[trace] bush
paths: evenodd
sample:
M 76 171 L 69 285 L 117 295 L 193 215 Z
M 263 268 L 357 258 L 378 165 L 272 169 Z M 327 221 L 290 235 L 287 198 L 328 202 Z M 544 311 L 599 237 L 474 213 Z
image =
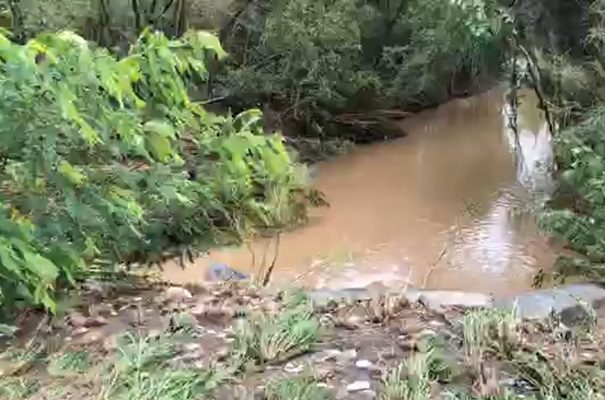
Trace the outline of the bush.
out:
M 255 229 L 267 229 L 299 221 L 304 215 L 307 192 L 302 175 L 292 162 L 279 137 L 262 135 L 259 111 L 250 111 L 235 117 L 219 117 L 211 114 L 188 98 L 189 82 L 206 80 L 208 60 L 225 55 L 216 37 L 206 32 L 189 32 L 178 40 L 169 40 L 163 34 L 144 31 L 125 58 L 119 59 L 103 48 L 91 46 L 81 37 L 69 32 L 41 35 L 23 45 L 14 44 L 4 35 L 0 35 L 0 192 L 5 231 L 0 258 L 0 273 L 7 278 L 1 284 L 3 306 L 19 299 L 53 309 L 52 292 L 58 281 L 72 281 L 75 274 L 86 264 L 102 262 L 111 266 L 126 261 L 138 261 L 181 244 L 213 243 L 226 235 L 234 240 Z
M 280 111 L 280 119 L 303 128 L 313 136 L 346 135 L 346 129 L 329 129 L 329 123 L 337 122 L 333 117 L 342 112 L 363 111 L 380 107 L 422 107 L 446 100 L 459 87 L 472 91 L 481 86 L 475 82 L 485 75 L 494 76 L 499 73 L 506 47 L 504 39 L 507 25 L 503 24 L 495 1 L 479 1 L 468 3 L 434 0 L 429 2 L 415 1 L 369 1 L 362 6 L 355 0 L 326 0 L 314 1 L 274 0 L 257 7 L 249 6 L 235 29 L 230 33 L 228 44 L 235 61 L 222 80 L 235 99 L 250 99 L 245 105 L 268 102 Z

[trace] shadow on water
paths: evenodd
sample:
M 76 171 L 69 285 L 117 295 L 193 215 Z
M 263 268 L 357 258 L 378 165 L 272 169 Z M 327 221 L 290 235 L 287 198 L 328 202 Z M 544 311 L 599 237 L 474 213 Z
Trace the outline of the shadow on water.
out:
M 522 292 L 529 288 L 535 272 L 540 268 L 550 268 L 556 253 L 538 232 L 533 212 L 548 196 L 553 186 L 548 169 L 552 161 L 552 144 L 544 119 L 531 92 L 524 92 L 518 115 L 518 142 L 508 129 L 504 93 L 498 89 L 475 97 L 455 100 L 438 108 L 419 113 L 401 124 L 409 136 L 391 142 L 359 147 L 350 154 L 319 164 L 316 186 L 327 195 L 331 208 L 313 211 L 314 223 L 281 236 L 274 281 L 287 284 L 295 281 L 310 287 L 348 288 L 366 286 L 373 283 L 394 287 L 407 286 L 471 290 L 501 295 Z M 179 283 L 198 282 L 204 278 L 204 269 L 213 262 L 221 262 L 247 272 L 253 272 L 264 255 L 271 261 L 274 249 L 267 250 L 267 242 L 259 241 L 252 244 L 257 265 L 252 267 L 252 254 L 245 248 L 218 249 L 183 270 L 174 264 L 166 266 L 166 278 Z

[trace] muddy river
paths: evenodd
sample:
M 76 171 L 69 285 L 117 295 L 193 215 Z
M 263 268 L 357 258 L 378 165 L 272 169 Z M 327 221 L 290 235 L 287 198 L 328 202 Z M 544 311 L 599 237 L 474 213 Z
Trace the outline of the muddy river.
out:
M 532 93 L 523 93 L 518 118 L 519 134 L 516 139 L 507 127 L 506 104 L 503 91 L 493 90 L 471 98 L 454 100 L 436 109 L 425 111 L 403 121 L 401 125 L 407 136 L 394 141 L 361 147 L 349 154 L 317 165 L 315 185 L 324 192 L 331 207 L 313 211 L 308 226 L 281 235 L 273 280 L 277 284 L 298 284 L 310 287 L 348 288 L 379 284 L 391 287 L 418 287 L 471 290 L 501 295 L 523 292 L 529 288 L 535 272 L 541 268 L 549 269 L 556 253 L 538 232 L 532 212 L 548 195 L 553 186 L 547 170 L 552 158 L 551 138 Z M 274 261 L 276 240 L 256 242 L 249 247 L 218 249 L 183 270 L 174 264 L 166 267 L 166 277 L 177 283 L 198 282 L 203 280 L 205 268 L 214 263 L 225 263 L 239 270 L 252 273 Z

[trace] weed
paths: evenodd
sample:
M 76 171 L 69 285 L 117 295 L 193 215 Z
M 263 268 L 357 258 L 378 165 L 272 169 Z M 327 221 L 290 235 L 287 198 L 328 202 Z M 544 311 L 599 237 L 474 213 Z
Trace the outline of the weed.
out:
M 557 400 L 561 399 L 578 400 L 603 400 L 602 394 L 597 391 L 597 381 L 602 378 L 600 369 L 581 369 L 560 359 L 555 360 L 551 360 L 539 352 L 533 354 L 519 353 L 513 362 L 513 366 L 517 372 L 520 378 L 527 382 L 538 392 L 540 400 Z
M 17 400 L 26 399 L 38 391 L 39 387 L 37 382 L 29 379 L 23 378 L 6 378 L 1 380 L 0 381 L 0 398 L 8 400 Z
M 383 381 L 383 390 L 380 397 L 381 400 L 428 400 L 431 395 L 430 366 L 431 353 L 420 353 L 413 356 L 390 372 Z
M 286 309 L 279 315 L 274 317 L 259 313 L 251 315 L 248 319 L 239 321 L 234 330 L 234 340 L 232 354 L 235 358 L 244 362 L 252 360 L 260 364 L 268 362 L 280 362 L 309 350 L 317 340 L 319 324 L 312 311 L 308 301 Z M 302 300 L 299 298 L 293 298 L 295 303 Z
M 266 400 L 328 400 L 328 392 L 326 389 L 319 387 L 313 378 L 305 377 L 301 377 L 299 378 L 295 378 L 272 381 L 267 387 L 266 392 Z
M 504 391 L 504 393 L 500 395 L 477 397 L 472 395 L 465 392 L 459 391 L 461 392 L 448 392 L 445 396 L 445 400 L 537 400 L 535 397 L 521 396 L 515 394 L 509 391 Z M 556 400 L 555 398 L 550 400 Z
M 91 355 L 86 351 L 71 351 L 59 355 L 59 356 L 52 358 L 47 368 L 48 375 L 59 377 L 64 377 L 85 372 L 92 367 Z
M 486 350 L 493 349 L 508 358 L 512 357 L 512 353 L 516 347 L 517 341 L 517 335 L 516 306 L 509 310 L 505 311 L 492 309 L 480 310 L 473 310 L 465 315 L 462 322 L 463 326 L 464 350 L 467 361 L 472 367 L 478 375 Z
M 149 338 L 126 335 L 127 342 L 118 346 L 119 358 L 110 372 L 108 377 L 103 383 L 103 389 L 100 399 L 105 400 L 177 400 L 191 400 L 207 395 L 219 385 L 229 378 L 229 374 L 224 370 L 216 368 L 201 369 L 197 368 L 181 368 L 170 364 L 170 360 L 176 352 L 176 337 L 162 336 L 158 338 Z

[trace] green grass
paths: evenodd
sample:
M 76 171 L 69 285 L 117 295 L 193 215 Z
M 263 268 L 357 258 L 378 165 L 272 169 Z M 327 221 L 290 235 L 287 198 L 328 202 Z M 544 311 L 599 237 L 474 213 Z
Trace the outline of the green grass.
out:
M 224 370 L 212 367 L 205 369 L 172 365 L 170 361 L 177 353 L 175 337 L 167 336 L 162 336 L 158 338 L 139 337 L 128 335 L 118 349 L 119 357 L 103 383 L 103 390 L 99 400 L 194 400 L 208 395 L 222 383 L 229 379 L 229 374 Z
M 47 367 L 47 371 L 51 376 L 60 377 L 65 377 L 80 374 L 85 372 L 92 367 L 92 358 L 89 352 L 85 351 L 69 351 L 52 358 Z
M 252 360 L 258 364 L 284 361 L 294 356 L 309 351 L 318 339 L 319 323 L 313 314 L 310 304 L 306 298 L 296 295 L 289 299 L 284 299 L 288 307 L 277 316 L 268 316 L 262 313 L 252 314 L 245 320 L 238 321 L 234 329 L 233 336 L 232 356 L 236 359 L 246 362 Z
M 518 340 L 517 331 L 516 306 L 510 310 L 502 310 L 488 309 L 474 310 L 467 313 L 464 317 L 462 322 L 463 328 L 463 343 L 464 353 L 468 363 L 477 374 L 479 373 L 481 364 L 484 360 L 486 351 L 494 351 L 508 358 L 510 358 L 517 345 Z
M 27 399 L 38 391 L 39 387 L 38 383 L 31 379 L 20 377 L 8 378 L 0 379 L 0 399 L 11 400 L 18 400 Z
M 276 380 L 269 383 L 265 392 L 266 400 L 326 400 L 329 398 L 329 394 L 327 390 L 318 386 L 318 384 L 311 377 L 301 377 L 295 378 Z
M 431 383 L 430 376 L 431 352 L 427 353 L 421 353 L 414 355 L 409 359 L 388 373 L 386 377 L 383 381 L 383 389 L 379 400 L 429 400 L 431 396 Z

